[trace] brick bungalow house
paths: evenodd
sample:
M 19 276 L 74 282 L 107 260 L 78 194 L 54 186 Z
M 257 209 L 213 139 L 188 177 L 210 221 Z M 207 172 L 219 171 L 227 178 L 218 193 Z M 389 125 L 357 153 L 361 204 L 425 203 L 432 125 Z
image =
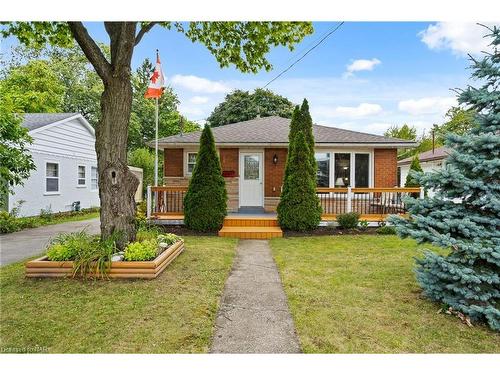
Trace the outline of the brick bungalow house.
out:
M 275 211 L 281 191 L 287 153 L 290 119 L 272 116 L 212 128 L 228 193 L 228 212 L 237 212 L 243 207 L 263 208 L 267 211 Z M 314 125 L 315 148 L 318 165 L 318 187 L 392 188 L 397 186 L 397 149 L 416 146 L 414 142 L 326 126 Z M 164 150 L 164 186 L 187 186 L 195 164 L 201 131 L 191 133 L 171 136 L 159 139 L 159 148 Z

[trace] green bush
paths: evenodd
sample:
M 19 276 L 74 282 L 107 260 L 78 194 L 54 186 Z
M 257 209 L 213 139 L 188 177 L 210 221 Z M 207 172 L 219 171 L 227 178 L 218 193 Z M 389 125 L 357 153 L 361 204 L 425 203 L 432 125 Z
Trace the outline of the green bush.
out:
M 73 260 L 76 254 L 73 250 L 75 250 L 61 243 L 55 243 L 48 248 L 47 252 L 47 256 L 49 260 L 54 261 L 62 261 Z
M 54 219 L 54 212 L 53 214 L 52 209 L 50 206 L 45 209 L 41 209 L 40 211 L 39 218 L 45 221 L 50 222 Z
M 98 237 L 89 235 L 84 230 L 79 232 L 61 234 L 53 240 L 47 251 L 48 259 L 52 261 L 60 261 L 75 260 L 79 253 L 89 252 L 98 245 L 97 241 Z
M 169 245 L 167 246 L 170 246 L 179 241 L 183 239 L 182 238 L 172 233 L 167 233 L 169 234 L 162 234 L 157 237 L 158 242 L 161 243 L 165 243 Z
M 359 222 L 359 226 L 361 230 L 365 231 L 368 227 L 368 223 L 369 224 L 367 220 L 360 220 Z
M 209 126 L 205 126 L 200 139 L 200 146 L 195 166 L 184 201 L 184 222 L 187 228 L 204 232 L 217 230 L 221 228 L 225 217 L 227 213 L 227 193 L 219 159 L 216 149 L 213 135 Z
M 158 244 L 157 240 L 149 239 L 141 242 L 137 242 L 131 243 L 125 248 L 124 257 L 125 261 L 145 261 L 152 260 L 157 257 L 158 251 Z
M 136 234 L 136 242 L 141 242 L 145 240 L 155 239 L 159 236 L 161 232 L 157 227 L 152 226 L 147 228 L 146 227 L 142 228 L 139 229 Z
M 393 235 L 397 234 L 396 229 L 394 226 L 389 226 L 385 225 L 383 226 L 379 226 L 381 227 L 377 228 L 376 233 L 382 235 Z
M 356 212 L 351 212 L 349 213 L 345 213 L 337 215 L 337 222 L 341 228 L 346 229 L 353 229 L 358 227 L 359 220 L 360 214 Z
M 9 213 L 5 211 L 0 211 L 0 233 L 9 233 L 17 231 L 22 229 L 21 224 L 19 221 L 19 219 Z

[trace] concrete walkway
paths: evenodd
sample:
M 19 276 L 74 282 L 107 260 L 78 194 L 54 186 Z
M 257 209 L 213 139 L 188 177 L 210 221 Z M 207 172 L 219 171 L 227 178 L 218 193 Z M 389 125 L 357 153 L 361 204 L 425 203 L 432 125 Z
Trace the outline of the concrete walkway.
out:
M 94 219 L 84 220 L 44 226 L 3 235 L 0 235 L 0 265 L 10 264 L 43 253 L 49 241 L 60 233 L 78 231 L 87 228 L 88 234 L 96 234 L 100 232 L 100 222 L 98 217 Z
M 216 320 L 216 327 L 211 349 L 211 353 L 300 353 L 300 346 L 294 328 L 293 321 L 287 305 L 287 299 L 282 287 L 281 281 L 267 241 L 259 240 L 240 240 L 233 269 L 226 283 L 219 311 Z

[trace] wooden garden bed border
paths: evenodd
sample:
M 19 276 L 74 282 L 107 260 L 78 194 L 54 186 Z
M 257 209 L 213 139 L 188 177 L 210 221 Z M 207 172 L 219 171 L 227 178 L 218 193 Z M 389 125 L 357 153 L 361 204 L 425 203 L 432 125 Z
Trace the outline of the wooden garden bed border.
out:
M 108 273 L 104 277 L 116 279 L 155 279 L 184 249 L 184 240 L 175 243 L 153 260 L 149 261 L 115 261 L 111 262 L 111 266 Z M 71 277 L 73 273 L 73 261 L 48 261 L 46 255 L 37 259 L 27 262 L 25 266 L 26 273 L 26 277 L 38 278 Z

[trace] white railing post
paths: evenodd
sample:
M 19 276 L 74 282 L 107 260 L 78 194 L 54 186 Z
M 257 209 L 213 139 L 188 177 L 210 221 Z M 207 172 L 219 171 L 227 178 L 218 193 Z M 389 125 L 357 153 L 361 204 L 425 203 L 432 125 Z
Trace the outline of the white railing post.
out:
M 423 199 L 425 195 L 424 188 L 422 187 L 420 187 L 420 194 L 419 198 L 422 199 Z
M 348 186 L 347 197 L 347 211 L 348 213 L 352 212 L 352 193 L 351 186 Z
M 151 215 L 152 203 L 151 197 L 152 199 L 151 190 L 151 186 L 148 185 L 147 188 L 147 219 L 150 219 Z

